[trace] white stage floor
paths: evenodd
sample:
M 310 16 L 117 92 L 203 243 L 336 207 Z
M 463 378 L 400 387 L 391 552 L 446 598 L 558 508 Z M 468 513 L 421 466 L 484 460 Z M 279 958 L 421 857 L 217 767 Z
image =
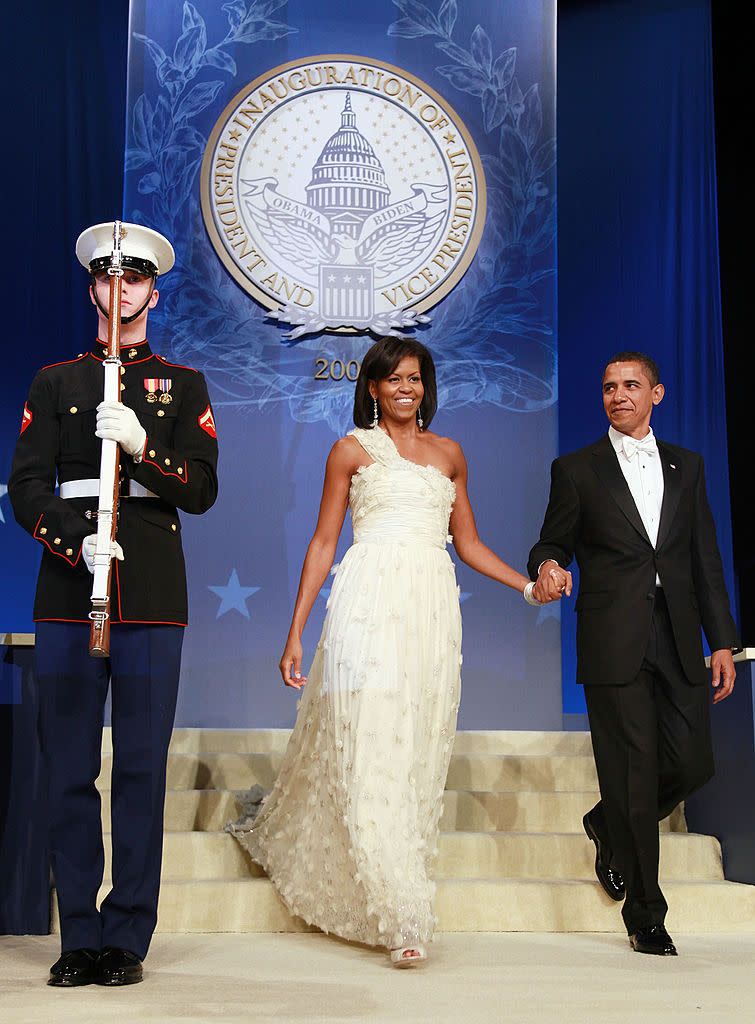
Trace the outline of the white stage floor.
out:
M 751 1022 L 755 999 L 755 935 L 673 935 L 681 954 L 677 959 L 636 955 L 620 934 L 578 934 L 480 933 L 440 935 L 431 947 L 431 962 L 415 970 L 398 971 L 390 967 L 386 956 L 318 934 L 169 934 L 156 936 L 141 985 L 109 990 L 94 986 L 64 991 L 45 986 L 48 968 L 57 955 L 58 937 L 0 937 L 0 1016 L 4 1024 L 40 1022 L 91 1024 L 147 1022 L 241 1022 L 245 1024 L 358 1023 L 434 1022 L 536 1024 L 689 1024 L 694 1021 Z

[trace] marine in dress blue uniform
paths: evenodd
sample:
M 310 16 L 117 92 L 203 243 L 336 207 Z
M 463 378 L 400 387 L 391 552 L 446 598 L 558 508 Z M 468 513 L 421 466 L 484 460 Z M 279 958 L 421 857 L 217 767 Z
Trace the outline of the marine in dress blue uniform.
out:
M 35 375 L 26 402 L 8 490 L 17 520 L 43 547 L 35 601 L 36 665 L 42 704 L 40 730 L 49 779 L 50 855 L 60 914 L 62 957 L 51 969 L 51 985 L 124 984 L 138 981 L 156 923 L 161 865 L 167 754 L 176 704 L 183 632 L 188 620 L 186 582 L 179 511 L 200 515 L 212 506 L 217 496 L 217 439 L 211 406 L 203 374 L 153 354 L 146 336 L 146 318 L 157 300 L 156 279 L 174 264 L 169 241 L 147 228 L 126 223 L 123 242 L 123 318 L 121 332 L 121 403 L 102 403 L 104 342 L 98 339 L 74 359 L 43 368 Z M 120 502 L 112 589 L 110 658 L 98 659 L 88 656 L 91 574 L 102 436 L 121 444 Z M 111 689 L 113 756 L 111 793 L 112 887 L 98 910 L 95 902 L 105 871 L 100 796 L 94 784 L 100 770 L 104 704 Z M 77 255 L 92 275 L 92 297 L 98 304 L 99 338 L 106 336 L 106 272 L 113 236 L 112 222 L 86 230 L 77 242 Z

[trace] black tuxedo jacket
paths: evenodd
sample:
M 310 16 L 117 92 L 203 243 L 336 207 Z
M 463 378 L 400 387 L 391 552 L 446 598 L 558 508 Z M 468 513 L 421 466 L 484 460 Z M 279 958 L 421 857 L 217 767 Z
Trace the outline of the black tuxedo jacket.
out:
M 536 580 L 540 563 L 553 558 L 565 569 L 575 556 L 581 574 L 577 601 L 577 682 L 584 684 L 619 684 L 628 682 L 639 673 L 648 641 L 658 574 L 664 590 L 681 664 L 690 682 L 702 685 L 709 681 L 702 645 L 701 625 L 712 650 L 738 646 L 737 630 L 731 615 L 711 511 L 707 500 L 702 457 L 694 452 L 658 441 L 658 448 L 664 475 L 664 493 L 656 549 L 652 546 L 607 434 L 598 442 L 553 461 L 550 499 L 538 543 L 531 550 L 528 565 L 531 578 Z

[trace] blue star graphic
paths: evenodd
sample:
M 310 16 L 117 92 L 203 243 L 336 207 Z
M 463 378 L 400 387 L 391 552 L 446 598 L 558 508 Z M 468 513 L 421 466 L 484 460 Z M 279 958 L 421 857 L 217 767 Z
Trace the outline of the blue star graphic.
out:
M 229 576 L 228 583 L 224 586 L 208 586 L 211 591 L 222 599 L 217 613 L 216 620 L 231 610 L 236 610 L 246 618 L 250 618 L 249 612 L 246 606 L 247 599 L 259 591 L 260 587 L 243 587 L 240 583 L 237 571 L 235 567 Z
M 537 613 L 536 625 L 539 626 L 550 619 L 553 619 L 560 622 L 561 618 L 561 601 L 553 601 L 542 606 Z
M 7 494 L 7 485 L 3 484 L 0 484 L 0 499 Z M 0 502 L 0 523 L 4 524 L 5 520 L 4 515 L 2 509 L 2 505 Z

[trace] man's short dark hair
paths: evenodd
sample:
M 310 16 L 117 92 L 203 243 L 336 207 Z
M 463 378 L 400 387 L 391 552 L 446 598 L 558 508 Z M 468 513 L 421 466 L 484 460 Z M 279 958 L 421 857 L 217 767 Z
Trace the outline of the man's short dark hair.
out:
M 401 359 L 407 356 L 417 357 L 420 367 L 420 373 L 424 390 L 424 395 L 418 411 L 423 420 L 425 430 L 429 426 L 437 410 L 437 391 L 435 366 L 429 350 L 418 341 L 412 338 L 394 336 L 381 339 L 372 346 L 364 356 L 356 385 L 353 417 L 355 426 L 368 429 L 373 423 L 373 402 L 369 392 L 369 380 L 377 381 L 385 379 L 393 373 Z
M 660 373 L 659 366 L 653 358 L 644 353 L 637 351 L 621 351 L 608 360 L 604 369 L 604 373 L 608 366 L 614 363 L 620 363 L 634 362 L 640 364 L 649 380 L 652 387 L 660 383 Z

